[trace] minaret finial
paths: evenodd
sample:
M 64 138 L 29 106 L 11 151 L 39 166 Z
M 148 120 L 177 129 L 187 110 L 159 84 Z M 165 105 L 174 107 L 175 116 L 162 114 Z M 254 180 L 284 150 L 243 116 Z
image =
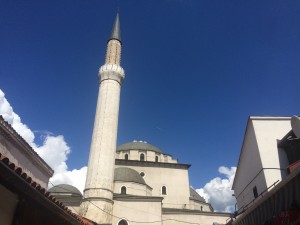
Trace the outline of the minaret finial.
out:
M 113 39 L 117 40 L 121 42 L 121 35 L 120 26 L 119 13 L 119 9 L 116 15 L 115 21 L 113 27 L 110 37 L 108 41 Z

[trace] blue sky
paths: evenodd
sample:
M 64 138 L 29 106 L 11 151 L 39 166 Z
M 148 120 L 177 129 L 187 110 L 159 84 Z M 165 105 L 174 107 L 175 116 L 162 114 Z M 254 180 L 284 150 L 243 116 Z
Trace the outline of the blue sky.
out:
M 219 166 L 236 167 L 248 116 L 253 115 L 291 116 L 299 114 L 300 52 L 300 1 L 278 0 L 267 1 L 179 0 L 135 0 L 121 1 L 91 0 L 87 1 L 73 0 L 60 1 L 14 0 L 0 0 L 0 79 L 0 87 L 15 110 L 37 136 L 49 132 L 56 135 L 63 135 L 71 150 L 67 163 L 70 169 L 79 168 L 87 164 L 98 90 L 98 69 L 104 62 L 106 45 L 118 7 L 120 12 L 123 45 L 122 54 L 122 65 L 126 73 L 125 81 L 122 87 L 118 136 L 118 145 L 136 139 L 147 141 L 179 159 L 179 162 L 192 164 L 190 171 L 190 184 L 197 188 L 202 187 L 213 178 L 219 176 L 218 170 Z

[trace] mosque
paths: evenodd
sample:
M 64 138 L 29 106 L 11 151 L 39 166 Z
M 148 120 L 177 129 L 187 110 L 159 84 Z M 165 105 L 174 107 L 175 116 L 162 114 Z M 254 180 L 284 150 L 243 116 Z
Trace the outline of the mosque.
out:
M 99 92 L 89 158 L 86 182 L 83 195 L 74 187 L 66 184 L 62 184 L 52 187 L 49 192 L 76 213 L 92 222 L 99 224 L 127 225 L 140 224 L 172 225 L 179 224 L 196 224 L 200 225 L 225 224 L 230 215 L 229 213 L 214 212 L 212 206 L 208 203 L 194 190 L 190 187 L 188 174 L 189 164 L 181 164 L 169 154 L 155 146 L 143 141 L 135 141 L 123 144 L 117 147 L 117 132 L 120 96 L 121 86 L 126 74 L 120 64 L 122 43 L 120 29 L 119 15 L 117 14 L 110 37 L 107 43 L 107 47 L 105 63 L 99 70 Z

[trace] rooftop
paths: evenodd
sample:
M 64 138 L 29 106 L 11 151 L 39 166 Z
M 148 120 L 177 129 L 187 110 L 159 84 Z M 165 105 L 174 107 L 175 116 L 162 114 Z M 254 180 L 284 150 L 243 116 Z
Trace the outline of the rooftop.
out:
M 64 194 L 68 193 L 74 195 L 82 196 L 81 192 L 75 187 L 71 185 L 67 184 L 61 184 L 54 186 L 49 189 L 48 192 L 52 193 L 53 194 Z
M 140 174 L 135 170 L 130 168 L 122 167 L 118 167 L 120 168 L 116 168 L 114 174 L 114 181 L 132 182 L 138 183 L 141 184 L 146 184 L 144 180 Z

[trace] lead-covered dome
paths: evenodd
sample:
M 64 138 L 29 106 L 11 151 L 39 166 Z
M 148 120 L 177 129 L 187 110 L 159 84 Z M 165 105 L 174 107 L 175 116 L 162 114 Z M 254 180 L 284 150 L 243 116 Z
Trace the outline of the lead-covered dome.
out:
M 122 167 L 118 167 L 120 168 L 116 168 L 114 172 L 114 181 L 132 182 L 142 184 L 146 184 L 144 180 L 141 176 L 136 170 L 130 168 Z
M 71 185 L 67 184 L 61 184 L 54 186 L 47 191 L 53 194 L 71 194 L 75 196 L 82 196 L 81 192 L 75 187 Z
M 116 151 L 118 152 L 119 151 L 138 150 L 153 151 L 157 153 L 163 153 L 160 149 L 146 142 L 140 141 L 135 141 L 127 143 L 121 145 L 117 147 Z

